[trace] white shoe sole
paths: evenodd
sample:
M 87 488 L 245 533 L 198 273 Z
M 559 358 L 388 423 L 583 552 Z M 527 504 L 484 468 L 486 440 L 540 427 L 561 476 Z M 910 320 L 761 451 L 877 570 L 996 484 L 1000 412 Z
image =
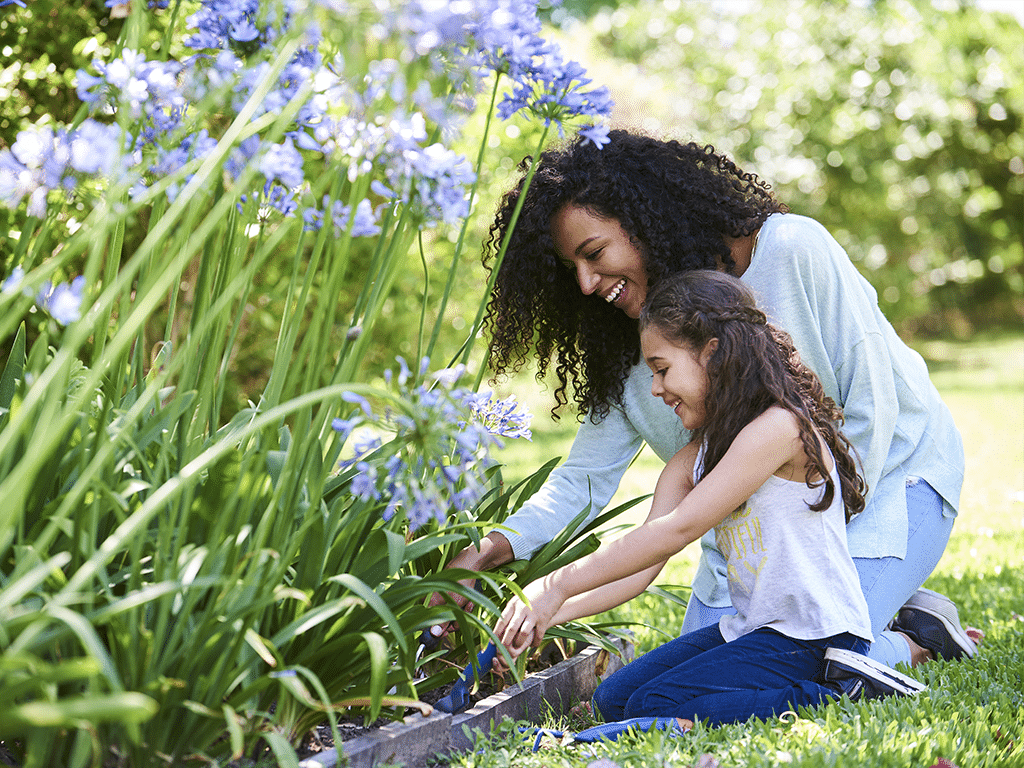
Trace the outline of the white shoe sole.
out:
M 957 609 L 954 603 L 945 596 L 932 590 L 920 587 L 902 607 L 921 611 L 938 619 L 957 644 L 970 659 L 976 654 L 977 648 L 974 642 L 967 636 L 960 623 Z
M 825 661 L 832 660 L 842 664 L 857 672 L 876 679 L 882 679 L 892 686 L 899 693 L 905 695 L 914 695 L 927 689 L 926 685 L 861 654 L 838 648 L 827 648 L 825 655 Z

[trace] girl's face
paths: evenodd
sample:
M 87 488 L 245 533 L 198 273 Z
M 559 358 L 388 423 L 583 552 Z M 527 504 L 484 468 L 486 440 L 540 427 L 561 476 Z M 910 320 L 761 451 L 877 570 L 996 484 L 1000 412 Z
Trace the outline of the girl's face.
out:
M 707 364 L 718 345 L 718 340 L 713 338 L 700 351 L 667 339 L 655 326 L 648 326 L 641 333 L 641 347 L 643 356 L 653 373 L 651 392 L 653 396 L 659 397 L 674 410 L 685 428 L 692 431 L 703 426 L 705 417 L 705 401 L 709 384 L 707 373 Z
M 558 255 L 566 267 L 573 270 L 580 289 L 585 294 L 597 294 L 632 318 L 638 318 L 647 292 L 647 277 L 641 253 L 633 244 L 617 220 L 600 218 L 585 208 L 570 203 L 559 210 L 551 219 L 551 232 Z

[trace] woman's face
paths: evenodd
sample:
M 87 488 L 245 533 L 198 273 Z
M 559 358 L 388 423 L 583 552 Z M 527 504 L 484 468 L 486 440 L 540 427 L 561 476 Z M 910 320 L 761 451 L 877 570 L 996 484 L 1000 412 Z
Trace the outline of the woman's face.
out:
M 638 318 L 647 292 L 647 277 L 641 253 L 633 244 L 617 220 L 601 218 L 583 207 L 569 204 L 559 210 L 551 219 L 551 234 L 560 259 L 566 267 L 573 270 L 579 287 L 584 294 L 597 294 L 632 318 Z

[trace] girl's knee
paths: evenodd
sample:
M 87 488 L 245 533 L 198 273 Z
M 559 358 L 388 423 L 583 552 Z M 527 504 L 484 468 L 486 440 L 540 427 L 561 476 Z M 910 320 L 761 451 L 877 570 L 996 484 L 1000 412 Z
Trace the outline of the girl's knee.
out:
M 615 692 L 606 683 L 602 683 L 595 691 L 591 701 L 595 716 L 599 716 L 606 721 L 613 721 L 623 719 L 623 702 L 621 697 Z

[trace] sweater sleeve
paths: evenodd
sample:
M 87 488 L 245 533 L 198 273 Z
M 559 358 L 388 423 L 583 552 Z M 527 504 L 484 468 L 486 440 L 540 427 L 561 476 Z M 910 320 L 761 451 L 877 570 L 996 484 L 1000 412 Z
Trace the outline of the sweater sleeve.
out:
M 581 424 L 566 461 L 554 470 L 539 491 L 521 508 L 505 521 L 506 530 L 501 531 L 507 538 L 517 559 L 529 557 L 544 544 L 550 541 L 589 503 L 591 507 L 588 520 L 595 518 L 612 498 L 624 473 L 643 444 L 641 436 L 620 408 L 612 408 L 608 415 L 595 425 L 589 418 Z

